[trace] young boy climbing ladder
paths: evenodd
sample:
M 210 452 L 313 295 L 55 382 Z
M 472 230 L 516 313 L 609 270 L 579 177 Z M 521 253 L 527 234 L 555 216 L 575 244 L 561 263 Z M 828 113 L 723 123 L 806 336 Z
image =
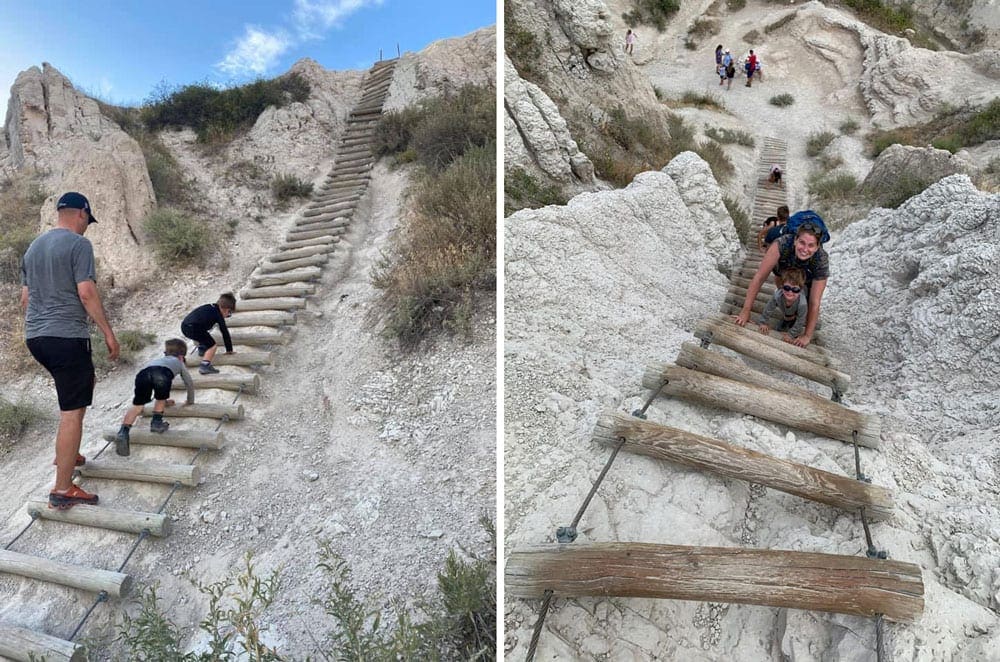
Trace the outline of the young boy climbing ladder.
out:
M 126 413 L 122 424 L 116 437 L 116 453 L 121 456 L 130 456 L 130 429 L 143 410 L 144 405 L 155 399 L 150 427 L 151 432 L 160 433 L 166 432 L 170 424 L 163 420 L 163 413 L 166 406 L 173 403 L 169 399 L 173 378 L 179 373 L 187 389 L 187 405 L 194 404 L 195 399 L 194 386 L 192 379 L 184 364 L 184 358 L 187 353 L 187 344 L 181 339 L 170 339 L 165 342 L 164 355 L 149 362 L 136 374 L 133 405 Z
M 184 319 L 181 326 L 181 330 L 184 336 L 198 343 L 198 353 L 202 358 L 199 368 L 199 374 L 216 374 L 220 371 L 211 365 L 217 349 L 217 343 L 209 332 L 217 323 L 219 328 L 227 353 L 233 353 L 232 343 L 225 320 L 236 310 L 236 297 L 230 293 L 223 293 L 215 304 L 207 304 L 200 306 L 189 313 Z

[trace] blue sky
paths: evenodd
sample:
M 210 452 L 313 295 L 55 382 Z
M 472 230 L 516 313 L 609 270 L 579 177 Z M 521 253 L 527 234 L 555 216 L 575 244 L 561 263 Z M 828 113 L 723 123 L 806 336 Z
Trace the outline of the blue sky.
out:
M 205 81 L 228 84 L 281 74 L 300 58 L 309 57 L 332 70 L 365 69 L 378 59 L 380 47 L 385 57 L 395 57 L 397 42 L 402 52 L 420 50 L 433 41 L 470 32 L 496 23 L 496 0 L 174 0 L 167 2 L 128 1 L 0 0 L 0 124 L 5 118 L 10 88 L 19 72 L 48 61 L 84 91 L 114 103 L 133 105 L 145 99 L 163 82 L 173 86 Z

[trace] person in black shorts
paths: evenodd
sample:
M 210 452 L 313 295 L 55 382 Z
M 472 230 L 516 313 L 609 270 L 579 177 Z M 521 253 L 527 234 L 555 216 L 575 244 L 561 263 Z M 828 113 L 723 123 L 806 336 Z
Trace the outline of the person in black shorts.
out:
M 223 293 L 215 304 L 207 304 L 200 306 L 189 313 L 182 322 L 181 329 L 184 336 L 198 343 L 198 353 L 202 358 L 199 368 L 199 374 L 215 374 L 220 372 L 211 364 L 217 350 L 217 345 L 209 330 L 218 325 L 227 353 L 233 353 L 232 343 L 225 320 L 236 310 L 236 297 L 230 293 Z
M 166 407 L 174 404 L 170 397 L 171 387 L 175 376 L 179 374 L 187 389 L 187 397 L 186 404 L 190 405 L 195 403 L 195 391 L 192 379 L 183 362 L 188 348 L 184 340 L 173 338 L 165 342 L 164 355 L 147 363 L 136 375 L 134 392 L 133 405 L 125 414 L 122 425 L 116 436 L 116 453 L 121 456 L 130 456 L 130 430 L 135 421 L 142 413 L 145 405 L 155 400 L 149 431 L 164 434 L 169 428 L 169 423 L 163 420 L 163 414 Z
M 83 236 L 90 223 L 96 223 L 87 198 L 77 192 L 68 192 L 57 201 L 57 226 L 36 238 L 27 249 L 22 261 L 21 305 L 25 312 L 25 334 L 27 347 L 33 356 L 53 377 L 59 402 L 60 416 L 56 439 L 56 480 L 48 499 L 50 508 L 66 509 L 80 503 L 97 504 L 98 496 L 72 484 L 73 469 L 87 461 L 79 453 L 84 416 L 93 399 L 95 376 L 91 353 L 88 317 L 92 319 L 103 334 L 112 362 L 119 357 L 119 344 L 105 314 L 96 285 L 95 263 L 92 245 Z

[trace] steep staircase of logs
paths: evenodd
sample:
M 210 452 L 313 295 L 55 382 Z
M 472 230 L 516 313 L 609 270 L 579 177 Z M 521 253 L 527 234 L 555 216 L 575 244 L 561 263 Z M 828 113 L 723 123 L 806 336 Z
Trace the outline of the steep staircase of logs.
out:
M 558 597 L 607 596 L 656 598 L 764 605 L 875 617 L 878 660 L 883 660 L 883 620 L 912 624 L 923 611 L 923 583 L 918 565 L 890 560 L 873 545 L 867 519 L 887 519 L 894 513 L 891 490 L 868 483 L 861 472 L 861 448 L 879 449 L 881 425 L 879 417 L 862 413 L 840 404 L 851 377 L 817 338 L 804 349 L 731 321 L 744 303 L 747 288 L 764 254 L 755 247 L 750 247 L 740 269 L 735 271 L 719 313 L 698 322 L 693 334 L 700 342 L 684 342 L 674 363 L 649 365 L 641 383 L 652 392 L 643 409 L 627 414 L 610 410 L 598 419 L 592 440 L 612 448 L 610 457 L 571 525 L 556 531 L 558 543 L 523 546 L 510 552 L 505 571 L 505 591 L 509 597 L 544 600 L 526 658 L 532 661 L 550 601 Z M 579 521 L 619 451 L 636 453 L 730 479 L 738 479 L 858 514 L 867 542 L 867 557 L 766 549 L 701 547 L 623 542 L 573 543 Z M 854 445 L 856 476 L 843 476 L 646 420 L 645 412 L 655 398 L 665 396 L 739 413 Z M 754 209 L 756 227 L 786 201 L 784 188 L 766 182 L 771 165 L 785 165 L 786 143 L 767 137 L 761 153 Z M 831 398 L 750 366 L 744 361 L 711 349 L 716 344 L 772 369 L 795 375 L 831 391 Z M 756 316 L 775 290 L 769 282 L 753 306 Z
M 288 343 L 298 310 L 306 308 L 330 255 L 349 228 L 356 205 L 366 192 L 375 157 L 372 151 L 374 130 L 379 120 L 397 60 L 378 61 L 366 74 L 360 99 L 347 118 L 347 127 L 340 139 L 333 168 L 323 185 L 319 187 L 274 252 L 264 258 L 240 294 L 239 311 L 228 320 L 234 345 L 239 346 L 233 354 L 218 353 L 213 364 L 223 368 L 221 374 L 206 376 L 193 373 L 196 389 L 236 392 L 232 404 L 202 404 L 166 409 L 168 419 L 188 418 L 219 421 L 212 432 L 175 420 L 166 434 L 152 434 L 137 425 L 130 437 L 135 448 L 130 458 L 102 459 L 106 446 L 78 470 L 87 478 L 161 483 L 171 489 L 157 513 L 129 510 L 126 504 L 79 505 L 64 511 L 49 509 L 45 500 L 31 500 L 25 505 L 30 521 L 21 534 L 33 525 L 51 527 L 50 536 L 68 535 L 65 525 L 94 527 L 139 535 L 132 552 L 144 538 L 169 536 L 169 518 L 162 512 L 173 493 L 181 487 L 197 488 L 201 479 L 196 461 L 202 453 L 224 449 L 223 423 L 243 420 L 244 408 L 237 402 L 242 394 L 255 394 L 260 386 L 260 376 L 252 370 L 272 363 L 271 347 Z M 123 570 L 132 554 L 115 570 L 50 560 L 27 552 L 11 551 L 20 534 L 0 551 L 0 572 L 73 588 L 95 595 L 95 604 L 128 595 L 134 578 Z M 48 633 L 0 623 L 0 655 L 22 662 L 34 659 L 79 661 L 87 658 L 84 648 L 73 641 L 91 612 L 87 612 L 73 634 Z M 143 444 L 198 450 L 192 461 L 178 464 L 141 460 Z M 113 441 L 116 429 L 104 431 L 104 440 Z M 186 364 L 197 367 L 198 356 L 189 356 Z M 247 370 L 232 371 L 233 366 Z

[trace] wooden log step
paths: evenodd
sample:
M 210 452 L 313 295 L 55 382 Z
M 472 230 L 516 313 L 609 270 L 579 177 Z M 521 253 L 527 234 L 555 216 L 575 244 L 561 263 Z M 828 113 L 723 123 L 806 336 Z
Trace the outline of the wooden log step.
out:
M 278 244 L 277 251 L 285 251 L 314 246 L 324 246 L 333 251 L 336 243 L 339 242 L 339 237 L 331 236 L 325 236 L 312 239 L 308 239 L 288 242 L 288 241 Z
M 283 326 L 295 324 L 295 315 L 293 312 L 273 311 L 260 311 L 238 312 L 232 314 L 226 321 L 228 327 L 235 328 L 253 326 Z
M 799 386 L 751 368 L 739 360 L 689 342 L 682 345 L 675 362 L 678 366 L 747 383 L 818 399 L 826 402 L 827 398 Z M 660 362 L 655 362 L 648 365 L 643 375 L 642 386 L 656 391 L 666 380 L 666 372 L 671 364 Z
M 253 299 L 277 297 L 294 296 L 298 297 L 311 295 L 315 293 L 316 285 L 311 283 L 292 283 L 292 284 L 246 288 L 240 291 L 239 295 L 241 299 Z
M 360 197 L 364 195 L 367 189 L 366 183 L 360 183 L 358 184 L 350 185 L 333 188 L 322 187 L 317 193 L 318 196 L 327 197 L 339 195 L 347 195 Z
M 304 309 L 306 306 L 306 300 L 300 297 L 274 297 L 270 298 L 260 298 L 240 301 L 238 304 L 239 311 L 244 312 L 270 310 L 289 310 Z
M 319 216 L 308 219 L 302 219 L 295 221 L 289 231 L 307 231 L 321 229 L 332 229 L 346 227 L 351 223 L 352 211 L 338 211 L 323 216 Z
M 300 248 L 279 250 L 267 256 L 265 263 L 269 263 L 273 264 L 292 261 L 317 256 L 321 257 L 325 260 L 328 258 L 329 254 L 335 251 L 335 243 L 323 243 L 318 245 L 304 246 Z M 289 308 L 294 307 L 304 307 L 304 301 L 299 305 L 290 305 Z
M 755 483 L 809 500 L 853 512 L 862 507 L 873 516 L 883 519 L 892 517 L 894 507 L 892 495 L 887 489 L 854 479 L 775 457 L 719 440 L 698 435 L 675 428 L 641 420 L 621 413 L 605 412 L 598 420 L 593 433 L 593 441 L 615 446 L 623 436 L 626 440 L 624 450 L 734 479 Z
M 734 315 L 738 315 L 742 307 L 743 303 L 742 299 L 736 299 L 727 295 L 724 300 L 719 309 L 722 313 Z M 756 315 L 762 314 L 766 304 L 759 301 L 755 301 L 751 309 L 752 313 Z
M 179 483 L 186 486 L 197 486 L 200 478 L 200 471 L 197 465 L 174 464 L 153 462 L 145 462 L 132 459 L 123 459 L 119 460 L 89 460 L 77 470 L 85 477 L 146 482 L 168 484 Z
M 362 175 L 360 176 L 349 176 L 345 177 L 339 176 L 329 180 L 324 186 L 324 191 L 358 188 L 364 188 L 370 180 L 370 176 Z
M 328 260 L 327 255 L 323 254 L 284 261 L 272 262 L 274 261 L 265 261 L 260 264 L 258 268 L 261 273 L 277 273 L 284 272 L 303 267 L 318 266 L 324 265 Z M 237 312 L 234 317 L 238 314 Z
M 734 275 L 730 280 L 731 284 L 736 285 L 746 290 L 748 289 L 752 279 L 736 275 Z M 762 283 L 760 291 L 772 296 L 776 288 L 773 282 L 773 279 L 769 279 Z
M 761 340 L 768 337 L 754 329 L 741 328 L 736 325 L 713 324 L 709 323 L 696 327 L 696 336 L 708 340 L 707 333 L 711 334 L 710 342 L 721 345 L 739 353 L 842 392 L 846 391 L 851 381 L 848 374 L 827 366 L 820 365 L 802 356 Z
M 857 431 L 859 445 L 875 449 L 880 447 L 881 420 L 878 416 L 857 412 L 834 402 L 801 396 L 786 390 L 781 391 L 674 366 L 665 371 L 667 382 L 659 392 L 664 395 L 677 397 L 703 405 L 711 406 L 750 415 L 803 431 L 850 443 L 852 442 L 852 432 Z
M 0 572 L 29 578 L 96 593 L 103 591 L 116 598 L 124 597 L 131 591 L 132 578 L 127 574 L 71 564 L 0 549 Z
M 215 389 L 231 391 L 240 391 L 247 394 L 256 394 L 260 387 L 260 376 L 255 373 L 234 373 L 202 375 L 194 371 L 192 378 L 196 389 Z M 183 383 L 179 376 L 173 381 L 174 389 L 183 389 Z
M 910 563 L 861 557 L 793 551 L 623 543 L 576 544 L 570 545 L 549 544 L 518 547 L 509 556 L 505 572 L 506 595 L 518 598 L 541 598 L 548 589 L 557 597 L 607 596 L 671 599 L 750 604 L 867 616 L 882 614 L 890 621 L 914 623 L 923 612 L 923 586 L 920 567 Z
M 364 192 L 361 188 L 345 191 L 319 192 L 310 199 L 314 203 L 334 203 L 356 201 L 360 200 Z
M 289 231 L 286 235 L 286 239 L 290 241 L 306 240 L 316 238 L 336 237 L 347 233 L 347 227 L 334 227 L 329 229 L 323 229 L 296 231 Z
M 281 329 L 270 328 L 260 329 L 239 328 L 230 330 L 230 336 L 235 348 L 242 346 L 252 348 L 270 345 L 286 345 L 290 336 Z M 218 344 L 222 344 L 221 334 L 217 331 L 213 330 L 211 334 Z M 245 350 L 236 349 L 236 351 L 247 351 Z
M 307 207 L 301 214 L 305 218 L 324 216 L 336 212 L 341 212 L 347 210 L 353 210 L 357 205 L 357 201 L 349 201 L 329 204 L 323 203 Z
M 85 526 L 138 534 L 147 529 L 152 536 L 163 537 L 169 533 L 169 520 L 166 515 L 159 513 L 149 513 L 134 511 L 117 510 L 104 507 L 83 504 L 77 505 L 67 510 L 49 509 L 47 501 L 37 500 L 29 500 L 26 506 L 27 513 L 34 518 L 39 518 Z
M 0 656 L 6 657 L 17 662 L 36 662 L 42 660 L 46 662 L 86 662 L 87 658 L 86 650 L 83 645 L 17 626 L 8 626 L 0 625 Z
M 271 352 L 260 350 L 247 349 L 238 352 L 228 353 L 221 351 L 217 352 L 213 360 L 213 366 L 233 366 L 250 367 L 258 365 L 269 365 L 272 361 L 272 357 Z M 196 353 L 186 357 L 186 365 L 190 367 L 197 367 L 200 362 L 200 358 Z M 194 405 L 190 407 L 199 407 L 202 405 Z
M 278 274 L 263 274 L 259 273 L 251 274 L 250 278 L 251 284 L 255 287 L 262 287 L 315 280 L 322 276 L 322 270 L 318 267 L 305 267 Z M 295 233 L 296 238 L 307 238 L 308 232 Z M 287 236 L 291 237 L 292 233 L 288 233 Z M 329 232 L 321 230 L 317 232 Z
M 219 431 L 199 430 L 181 430 L 171 429 L 164 433 L 152 433 L 146 428 L 135 426 L 130 430 L 130 445 L 150 445 L 198 449 L 204 447 L 211 450 L 219 450 L 224 447 L 225 441 L 223 433 Z M 108 428 L 103 431 L 102 436 L 107 441 L 114 441 L 117 433 L 117 428 Z
M 773 347 L 777 347 L 793 355 L 810 360 L 818 364 L 835 368 L 839 368 L 840 364 L 834 355 L 829 350 L 817 343 L 821 338 L 817 333 L 812 341 L 805 349 L 785 342 L 771 334 L 766 335 L 760 334 L 759 340 Z M 729 328 L 747 331 L 746 327 L 740 327 L 735 324 L 733 317 L 719 313 L 711 315 L 696 326 L 696 331 L 711 331 L 714 324 L 722 324 Z
M 733 285 L 730 286 L 726 293 L 727 300 L 731 300 L 739 305 L 745 300 L 748 293 L 748 289 Z M 757 301 L 766 304 L 773 298 L 773 292 L 769 294 L 763 291 L 759 291 L 755 299 Z
M 337 177 L 355 176 L 369 172 L 372 168 L 372 164 L 370 162 L 362 165 L 354 165 L 336 164 L 328 179 L 332 180 Z

